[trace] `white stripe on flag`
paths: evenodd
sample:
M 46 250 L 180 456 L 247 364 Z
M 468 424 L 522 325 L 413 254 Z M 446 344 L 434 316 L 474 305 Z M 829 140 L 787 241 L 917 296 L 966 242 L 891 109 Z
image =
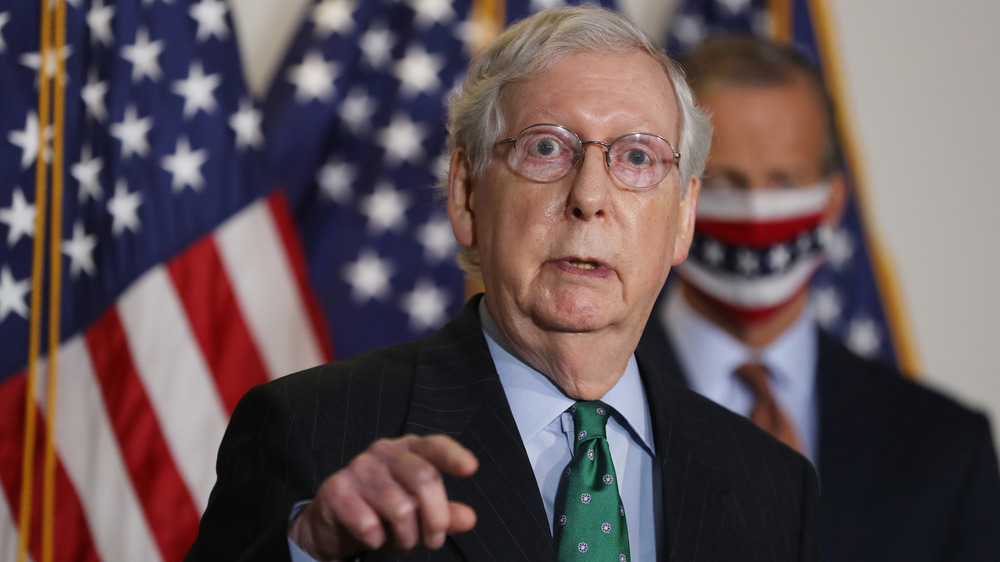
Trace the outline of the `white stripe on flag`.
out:
M 281 241 L 279 232 L 266 202 L 261 200 L 240 212 L 218 228 L 215 233 L 216 245 L 248 327 L 263 358 L 270 378 L 274 378 L 320 364 L 323 360 L 320 346 L 310 322 L 305 303 L 295 279 L 292 267 Z
M 56 447 L 62 463 L 79 499 L 90 529 L 94 545 L 102 560 L 161 560 L 162 556 L 154 539 L 124 463 L 118 443 L 105 409 L 90 356 L 82 336 L 76 336 L 61 346 L 59 358 L 58 411 L 56 426 Z M 46 363 L 41 369 L 36 395 L 40 408 L 44 410 L 48 371 Z
M 6 494 L 0 489 L 0 560 L 8 561 L 17 560 L 18 544 L 19 539 L 18 530 L 14 522 L 13 515 L 7 502 Z
M 191 331 L 181 302 L 164 267 L 159 265 L 142 276 L 120 299 L 118 309 L 137 370 L 152 404 L 178 470 L 188 487 L 199 513 L 204 511 L 215 477 L 214 465 L 216 454 L 227 424 L 228 416 L 205 360 Z

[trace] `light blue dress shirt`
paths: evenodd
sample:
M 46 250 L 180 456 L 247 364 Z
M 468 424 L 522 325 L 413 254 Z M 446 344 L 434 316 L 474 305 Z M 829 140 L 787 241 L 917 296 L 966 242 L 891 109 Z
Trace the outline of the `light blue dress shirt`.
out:
M 758 362 L 766 365 L 772 374 L 771 387 L 775 399 L 793 426 L 804 454 L 814 465 L 817 457 L 818 399 L 815 385 L 818 342 L 811 311 L 807 307 L 793 325 L 765 348 L 753 348 L 745 345 L 695 311 L 685 300 L 677 287 L 673 287 L 664 307 L 660 307 L 657 320 L 666 328 L 681 367 L 692 389 L 734 412 L 748 417 L 754 402 L 753 392 L 733 374 L 737 368 L 747 362 Z
M 572 415 L 566 411 L 575 401 L 564 394 L 552 381 L 520 359 L 500 332 L 487 311 L 484 298 L 480 303 L 479 312 L 483 331 L 538 485 L 551 530 L 554 522 L 554 503 L 562 472 L 572 458 L 575 433 Z M 619 382 L 601 399 L 616 411 L 607 424 L 607 437 L 617 477 L 620 496 L 625 507 L 632 561 L 657 561 L 657 549 L 663 542 L 661 478 L 659 466 L 655 461 L 655 448 L 649 407 L 636 362 L 632 356 Z M 290 558 L 295 562 L 315 562 L 289 538 Z M 290 521 L 308 504 L 308 500 L 295 504 Z
M 572 415 L 566 411 L 575 401 L 564 394 L 551 380 L 521 360 L 499 331 L 486 310 L 485 299 L 480 303 L 479 314 L 488 345 L 529 460 L 532 466 L 551 529 L 554 522 L 555 498 L 562 472 L 572 458 L 575 433 Z M 632 560 L 647 561 L 657 560 L 657 546 L 662 543 L 662 501 L 660 469 L 655 460 L 655 450 L 649 406 L 634 355 L 619 382 L 601 399 L 616 411 L 607 424 L 607 436 L 621 496 L 625 508 Z

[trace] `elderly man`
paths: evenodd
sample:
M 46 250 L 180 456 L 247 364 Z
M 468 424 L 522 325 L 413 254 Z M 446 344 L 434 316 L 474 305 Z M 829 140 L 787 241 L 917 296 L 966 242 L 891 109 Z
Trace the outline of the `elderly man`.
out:
M 838 170 L 832 108 L 818 73 L 793 49 L 746 36 L 709 39 L 683 61 L 699 103 L 711 113 L 715 134 L 705 171 L 691 256 L 678 270 L 680 281 L 654 314 L 637 352 L 683 378 L 696 391 L 753 420 L 810 458 L 817 466 L 823 492 L 822 559 L 830 561 L 1000 560 L 1000 481 L 987 419 L 881 365 L 858 358 L 817 327 L 807 304 L 809 280 L 822 262 L 822 232 L 837 222 L 843 205 L 844 182 Z
M 218 479 L 189 560 L 312 558 L 322 560 L 630 560 L 814 560 L 818 485 L 808 462 L 746 420 L 702 398 L 635 359 L 633 351 L 669 270 L 687 256 L 709 129 L 676 67 L 648 38 L 621 17 L 592 7 L 545 11 L 512 27 L 477 56 L 451 106 L 447 210 L 467 268 L 480 273 L 486 289 L 443 329 L 425 340 L 374 352 L 293 375 L 252 390 L 238 405 L 219 453 Z

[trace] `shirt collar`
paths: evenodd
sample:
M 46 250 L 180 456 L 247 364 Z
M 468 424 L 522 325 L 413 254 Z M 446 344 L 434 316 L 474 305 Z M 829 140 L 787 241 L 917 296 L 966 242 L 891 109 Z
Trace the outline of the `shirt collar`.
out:
M 484 298 L 479 305 L 479 314 L 483 331 L 522 440 L 526 443 L 567 410 L 576 401 L 563 393 L 561 389 L 547 377 L 523 361 L 499 330 L 487 311 Z M 655 451 L 648 403 L 634 354 L 630 358 L 621 379 L 601 399 L 616 411 L 624 426 L 652 455 Z
M 683 371 L 694 390 L 704 394 L 703 389 L 719 385 L 729 378 L 739 366 L 750 361 L 763 362 L 771 372 L 776 385 L 797 389 L 793 394 L 810 395 L 813 387 L 817 344 L 813 327 L 812 311 L 807 306 L 791 326 L 775 340 L 763 348 L 750 348 L 696 312 L 686 301 L 678 286 L 670 289 L 666 306 L 662 307 L 660 320 L 667 329 L 673 342 Z

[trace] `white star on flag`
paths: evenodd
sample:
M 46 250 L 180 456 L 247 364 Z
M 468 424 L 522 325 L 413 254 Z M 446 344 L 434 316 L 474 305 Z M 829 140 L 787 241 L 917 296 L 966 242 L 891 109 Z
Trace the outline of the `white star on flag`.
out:
M 199 168 L 208 160 L 207 149 L 191 150 L 188 139 L 182 136 L 177 139 L 175 152 L 162 158 L 161 167 L 172 174 L 172 188 L 175 193 L 182 192 L 185 186 L 189 186 L 196 191 L 200 191 L 204 185 L 204 179 Z
M 415 22 L 421 27 L 425 29 L 430 27 L 436 23 L 444 24 L 454 18 L 455 13 L 450 0 L 409 0 L 409 3 L 416 13 Z
M 678 41 L 686 47 L 692 46 L 700 42 L 705 36 L 705 30 L 703 20 L 697 15 L 679 14 L 674 25 L 674 34 Z
M 260 112 L 256 109 L 248 98 L 244 98 L 240 100 L 240 106 L 237 112 L 231 115 L 228 122 L 230 126 L 236 134 L 236 143 L 238 148 L 252 147 L 256 148 L 260 148 L 263 144 L 264 139 L 261 130 L 262 117 Z
M 217 106 L 213 91 L 221 84 L 221 78 L 219 74 L 204 75 L 201 62 L 196 61 L 191 64 L 187 78 L 173 82 L 172 91 L 180 95 L 184 98 L 183 116 L 189 118 L 196 114 L 198 110 L 202 110 L 206 113 L 211 113 Z
M 834 232 L 825 248 L 830 264 L 837 270 L 843 269 L 845 265 L 851 261 L 854 253 L 854 245 L 852 237 L 849 231 L 841 227 Z
M 445 216 L 436 216 L 420 227 L 417 231 L 416 236 L 418 240 L 425 248 L 425 259 L 432 262 L 440 262 L 453 257 L 457 247 L 450 221 Z
M 351 91 L 341 104 L 340 111 L 341 120 L 346 123 L 352 132 L 359 135 L 370 126 L 371 119 L 375 111 L 375 104 L 367 95 L 363 89 L 358 88 Z
M 859 355 L 866 357 L 874 357 L 881 345 L 881 335 L 875 322 L 869 318 L 855 318 L 850 323 L 847 334 L 847 344 L 850 349 Z
M 408 207 L 410 199 L 408 192 L 396 190 L 388 183 L 380 183 L 371 195 L 363 197 L 359 203 L 359 212 L 368 217 L 367 229 L 374 234 L 380 234 L 386 231 L 399 231 L 406 225 L 406 218 L 405 213 Z
M 113 235 L 118 236 L 126 229 L 134 233 L 139 231 L 141 225 L 138 217 L 137 210 L 143 199 L 141 191 L 129 192 L 125 181 L 119 180 L 116 184 L 114 195 L 108 202 L 108 210 L 113 219 L 112 228 Z
M 74 224 L 72 239 L 62 241 L 62 252 L 70 258 L 70 272 L 73 279 L 77 279 L 82 271 L 92 278 L 96 272 L 96 266 L 93 260 L 92 253 L 97 244 L 97 236 L 92 234 L 86 234 L 82 223 L 78 222 Z
M 324 0 L 314 6 L 311 18 L 314 24 L 314 35 L 322 37 L 328 37 L 334 33 L 342 33 L 351 29 L 353 22 L 352 14 L 356 7 L 354 3 L 348 0 Z
M 811 299 L 812 307 L 818 323 L 823 327 L 829 329 L 840 316 L 842 309 L 842 305 L 841 300 L 834 287 L 825 287 L 813 289 Z
M 14 313 L 27 320 L 28 312 L 28 308 L 25 301 L 25 295 L 31 290 L 31 280 L 29 276 L 19 281 L 15 280 L 8 266 L 5 265 L 0 271 L 0 322 L 3 322 L 9 314 Z
M 8 140 L 15 145 L 21 148 L 21 165 L 22 169 L 27 169 L 35 162 L 38 156 L 39 148 L 39 121 L 38 116 L 33 110 L 26 115 L 25 129 L 12 131 L 8 135 Z M 51 127 L 46 127 L 45 133 L 46 145 L 43 155 L 45 162 L 49 161 L 51 156 L 47 141 L 51 141 L 53 134 Z
M 30 68 L 40 74 L 44 73 L 47 78 L 54 78 L 58 69 L 59 59 L 64 63 L 72 53 L 72 49 L 68 44 L 57 52 L 54 50 L 49 51 L 44 58 L 40 52 L 26 53 L 20 57 L 21 64 Z M 61 77 L 64 83 L 68 83 L 68 74 L 64 71 Z
M 441 84 L 438 74 L 444 66 L 444 62 L 440 56 L 430 54 L 420 46 L 416 46 L 409 49 L 403 59 L 396 64 L 395 74 L 401 83 L 401 91 L 408 96 L 415 96 L 422 93 L 429 94 L 439 89 Z
M 137 110 L 133 104 L 126 107 L 122 122 L 111 124 L 111 135 L 120 140 L 122 144 L 121 150 L 123 158 L 127 158 L 134 154 L 144 157 L 148 154 L 150 148 L 147 139 L 147 135 L 153 125 L 153 117 L 145 117 L 140 120 L 137 116 Z
M 104 122 L 107 116 L 107 112 L 104 97 L 108 90 L 108 82 L 99 80 L 96 70 L 91 69 L 88 75 L 88 80 L 81 90 L 81 96 L 87 109 L 87 113 L 100 122 Z
M 114 41 L 111 22 L 115 12 L 114 6 L 104 6 L 103 0 L 95 0 L 91 8 L 86 17 L 87 24 L 90 29 L 92 41 L 97 41 L 106 47 L 111 47 Z
M 7 224 L 8 228 L 7 241 L 8 247 L 12 247 L 19 241 L 22 236 L 33 237 L 35 225 L 36 207 L 28 203 L 20 187 L 13 189 L 11 205 L 5 208 L 0 208 L 0 222 Z
M 202 42 L 214 36 L 221 40 L 228 38 L 229 30 L 226 22 L 227 4 L 219 0 L 203 0 L 199 3 L 191 5 L 189 9 L 189 15 L 197 21 L 196 41 Z
M 426 129 L 422 124 L 416 123 L 406 114 L 397 114 L 389 125 L 379 133 L 378 143 L 384 147 L 386 152 L 385 159 L 390 164 L 398 164 L 405 161 L 415 164 L 424 156 L 424 151 L 421 145 L 427 134 Z
M 317 182 L 321 189 L 323 194 L 336 203 L 343 205 L 350 201 L 352 194 L 352 184 L 357 178 L 357 171 L 353 165 L 339 160 L 332 160 L 325 163 L 317 173 Z
M 9 22 L 10 18 L 10 12 L 4 12 L 0 14 L 0 53 L 6 52 L 6 44 L 3 37 L 3 29 L 5 25 Z
M 149 34 L 147 28 L 138 28 L 134 43 L 123 47 L 121 53 L 122 57 L 132 63 L 132 82 L 139 82 L 144 76 L 155 82 L 159 81 L 162 76 L 162 71 L 157 59 L 164 49 L 165 40 L 149 41 Z
M 71 166 L 71 175 L 79 184 L 78 199 L 81 203 L 86 201 L 89 198 L 95 200 L 101 199 L 103 195 L 101 188 L 99 175 L 103 167 L 103 162 L 101 158 L 97 157 L 92 157 L 92 150 L 90 146 L 86 144 L 81 149 L 80 161 Z
M 750 7 L 750 0 L 717 0 L 717 2 L 727 9 L 733 15 L 742 13 Z
M 372 28 L 365 32 L 360 41 L 360 47 L 363 54 L 364 58 L 373 68 L 378 69 L 390 60 L 394 36 L 389 30 L 382 26 Z
M 446 312 L 449 301 L 448 294 L 426 279 L 419 279 L 413 291 L 402 296 L 401 301 L 402 308 L 410 317 L 411 328 L 420 331 L 434 328 L 443 324 L 446 318 Z
M 394 268 L 390 261 L 382 259 L 373 251 L 366 249 L 361 252 L 357 261 L 346 264 L 342 272 L 344 280 L 351 286 L 351 297 L 360 304 L 373 300 L 384 300 L 391 293 L 391 287 L 389 281 L 394 272 Z
M 326 61 L 321 52 L 313 50 L 307 53 L 301 64 L 292 67 L 289 71 L 288 79 L 296 88 L 296 100 L 303 103 L 315 100 L 326 102 L 332 99 L 334 91 L 334 75 L 339 71 L 336 63 Z

